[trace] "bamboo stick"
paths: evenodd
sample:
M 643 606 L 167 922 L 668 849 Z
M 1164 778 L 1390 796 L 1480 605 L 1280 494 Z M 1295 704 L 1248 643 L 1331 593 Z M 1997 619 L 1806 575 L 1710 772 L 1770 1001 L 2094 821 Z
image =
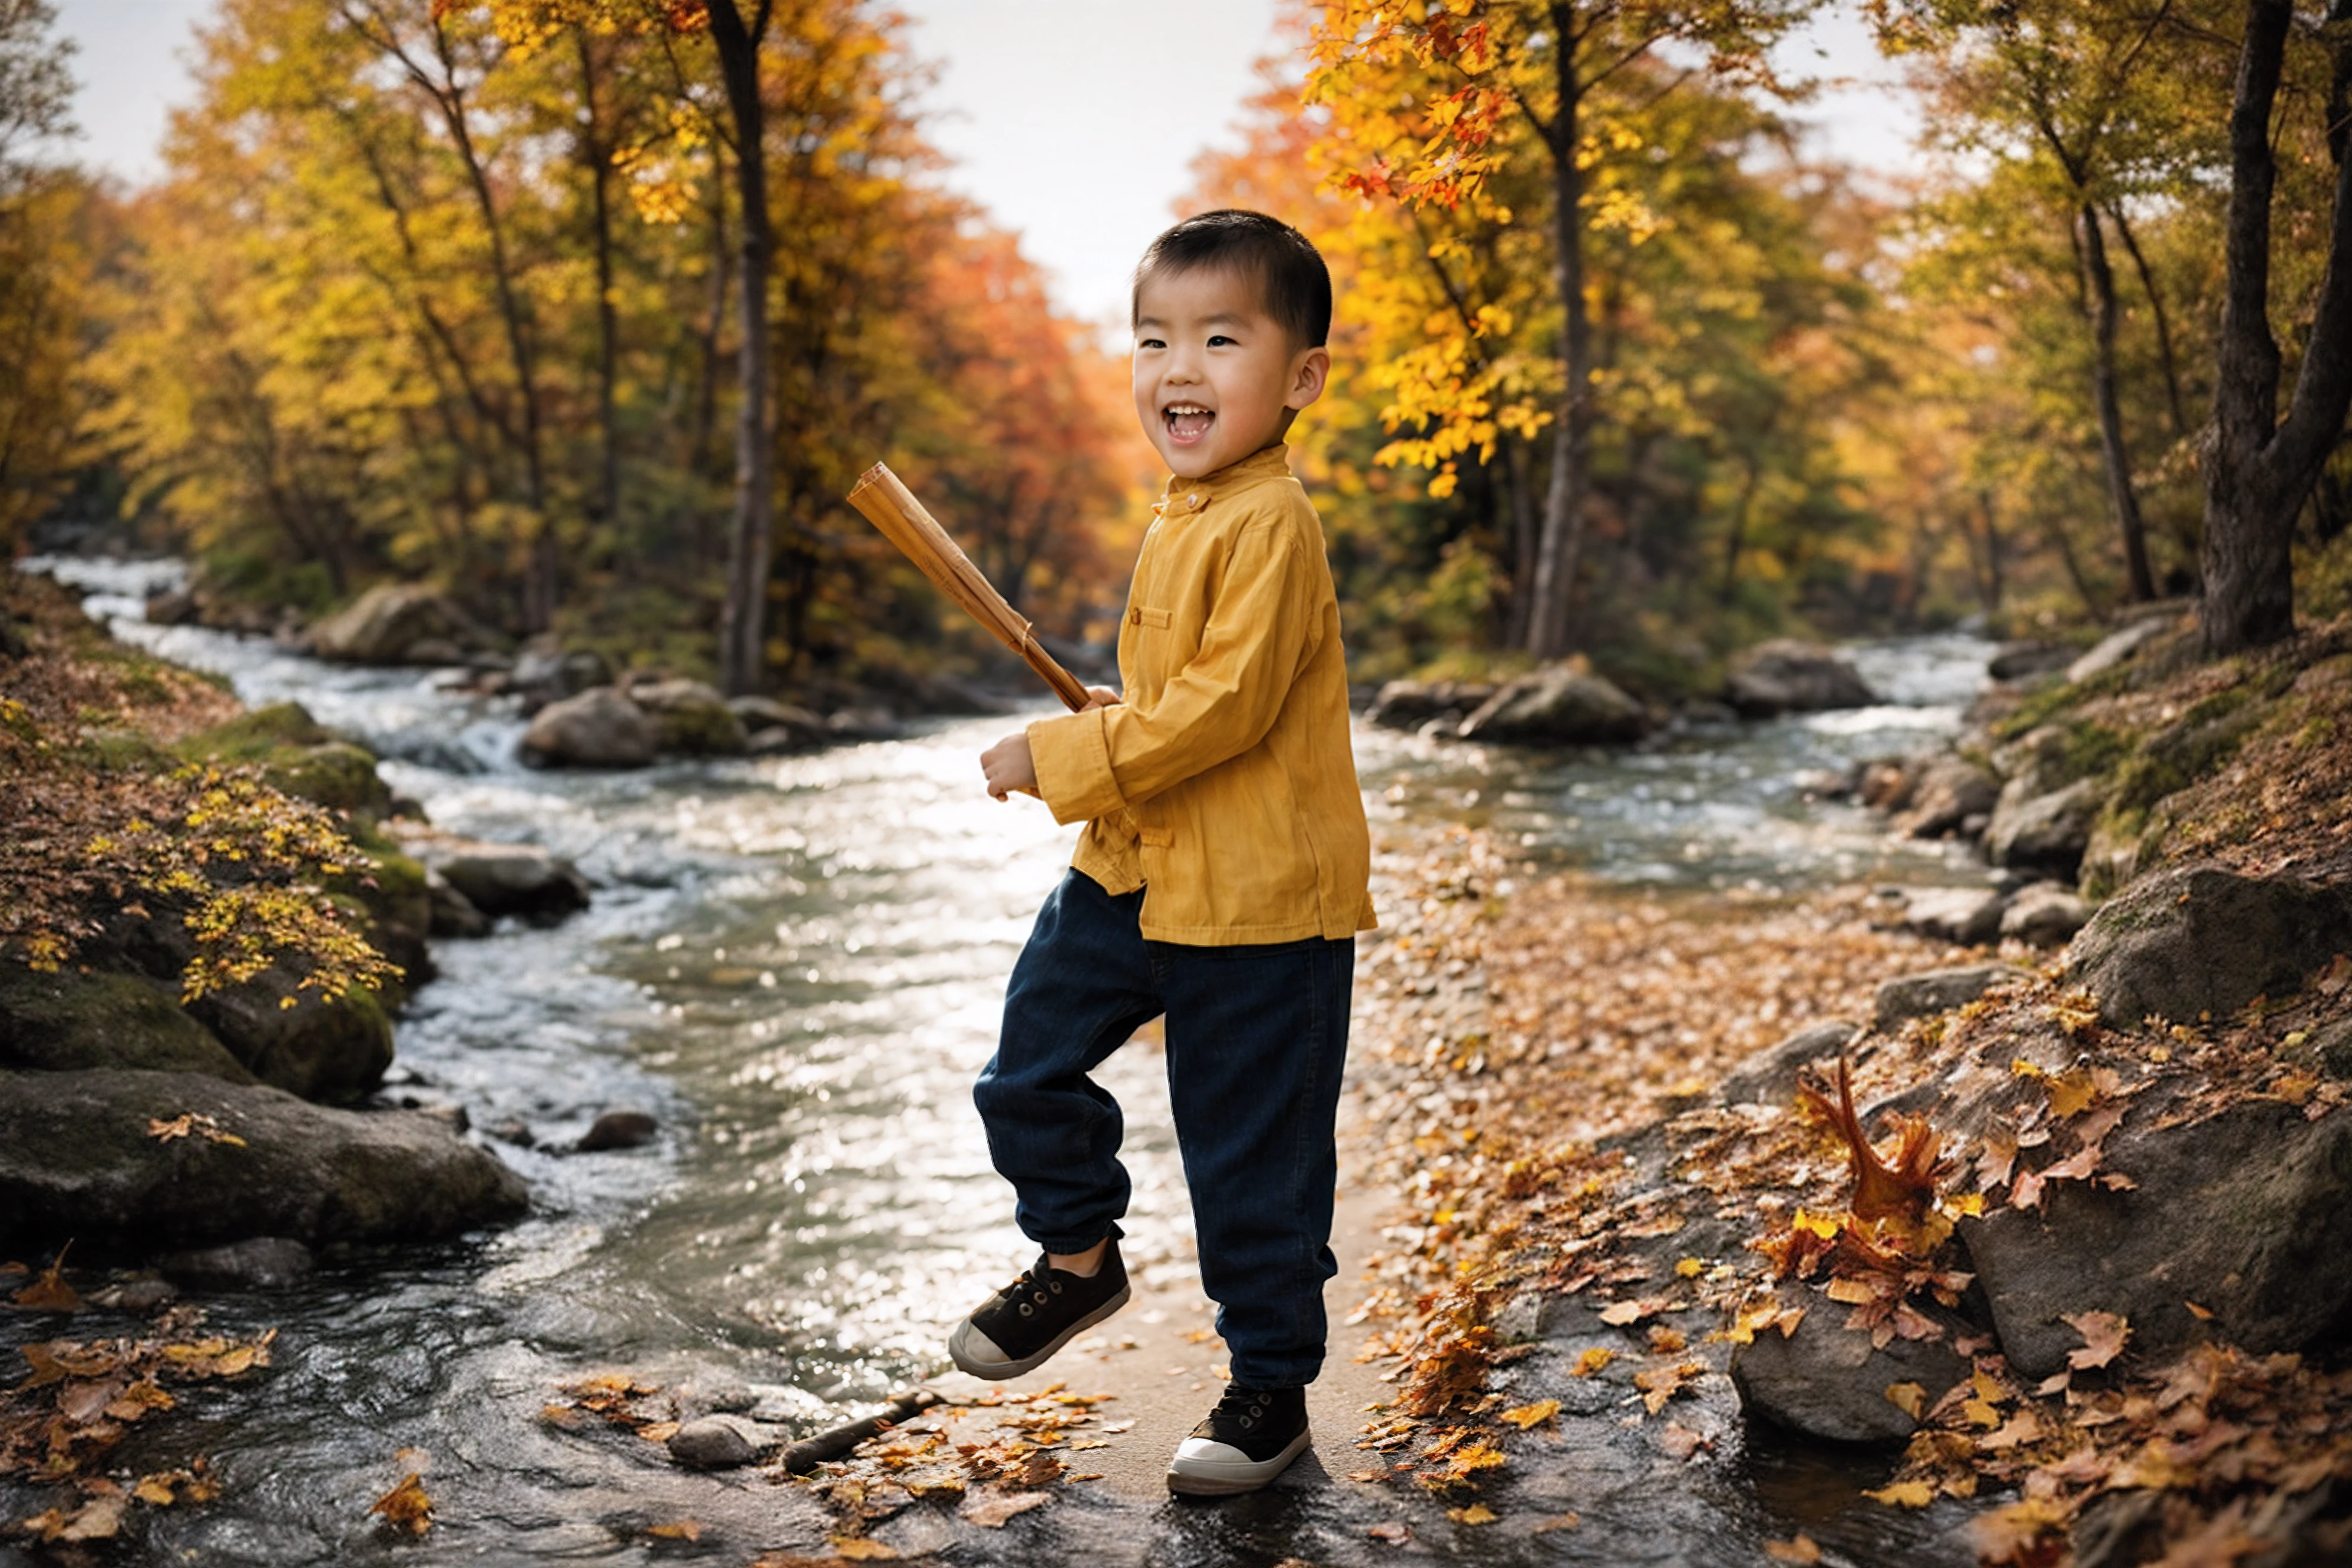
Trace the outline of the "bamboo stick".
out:
M 1016 613 L 895 474 L 879 463 L 868 469 L 846 499 L 945 594 L 1042 677 L 1073 712 L 1083 709 L 1089 700 L 1086 688 L 1034 640 L 1031 623 Z

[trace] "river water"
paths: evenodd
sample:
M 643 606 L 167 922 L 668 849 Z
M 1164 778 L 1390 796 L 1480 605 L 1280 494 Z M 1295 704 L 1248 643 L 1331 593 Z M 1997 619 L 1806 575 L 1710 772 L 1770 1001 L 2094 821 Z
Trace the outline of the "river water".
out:
M 292 1292 L 214 1303 L 220 1329 L 281 1331 L 272 1373 L 184 1412 L 156 1463 L 204 1451 L 230 1483 L 213 1506 L 153 1514 L 144 1560 L 213 1563 L 654 1562 L 643 1531 L 677 1483 L 634 1454 L 551 1429 L 539 1414 L 564 1383 L 611 1369 L 814 1428 L 943 1365 L 943 1328 L 1030 1256 L 989 1162 L 968 1086 L 991 1050 L 1004 976 L 1074 838 L 1033 802 L 993 803 L 982 794 L 975 754 L 1016 722 L 999 718 L 923 721 L 900 739 L 786 759 L 679 763 L 627 773 L 532 773 L 512 760 L 522 721 L 509 703 L 464 695 L 434 672 L 329 668 L 252 637 L 144 625 L 138 605 L 170 566 L 50 561 L 122 637 L 228 679 L 249 705 L 290 698 L 383 756 L 385 777 L 454 833 L 541 844 L 573 858 L 598 889 L 593 909 L 552 931 L 505 922 L 487 939 L 436 944 L 440 973 L 400 1019 L 390 1096 L 462 1106 L 477 1130 L 520 1122 L 537 1146 L 497 1145 L 533 1185 L 532 1214 L 512 1228 L 452 1244 L 337 1258 Z M 1518 755 L 1358 728 L 1358 761 L 1378 836 L 1470 820 L 1521 845 L 1530 858 L 1646 888 L 1779 887 L 1877 877 L 1944 881 L 1979 874 L 1934 848 L 1895 843 L 1855 808 L 1806 799 L 1801 776 L 1948 733 L 1982 676 L 1987 644 L 1954 636 L 1855 647 L 1856 662 L 1888 706 L 1765 724 L 1698 728 L 1630 752 Z M 1190 1226 L 1156 1051 L 1139 1041 L 1101 1075 L 1127 1110 L 1131 1261 L 1149 1279 L 1191 1279 Z M 425 1450 L 444 1528 L 395 1553 L 369 1528 L 367 1504 L 397 1479 L 399 1448 Z M 663 1129 L 651 1148 L 592 1155 L 566 1152 L 601 1110 L 644 1109 Z M 734 1488 L 722 1502 L 681 1493 L 672 1511 L 758 1522 L 761 1489 Z M 1653 1560 L 1654 1542 L 1619 1555 L 1586 1533 L 1574 1561 Z

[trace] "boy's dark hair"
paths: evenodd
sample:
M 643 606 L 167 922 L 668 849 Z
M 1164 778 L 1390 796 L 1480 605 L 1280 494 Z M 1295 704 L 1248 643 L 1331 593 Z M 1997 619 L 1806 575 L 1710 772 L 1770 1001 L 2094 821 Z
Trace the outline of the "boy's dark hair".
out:
M 1140 289 L 1147 279 L 1160 272 L 1182 272 L 1202 268 L 1228 268 L 1251 278 L 1260 285 L 1267 315 L 1300 346 L 1319 348 L 1327 343 L 1334 298 L 1328 268 L 1315 247 L 1299 231 L 1265 214 L 1241 209 L 1219 209 L 1186 218 L 1161 233 L 1149 247 L 1136 268 L 1131 318 L 1139 309 Z

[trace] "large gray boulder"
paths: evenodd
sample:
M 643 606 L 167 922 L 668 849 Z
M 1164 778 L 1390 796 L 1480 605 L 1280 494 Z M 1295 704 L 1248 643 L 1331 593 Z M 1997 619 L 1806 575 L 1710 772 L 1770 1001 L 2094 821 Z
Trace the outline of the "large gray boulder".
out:
M 453 662 L 466 653 L 493 647 L 499 639 L 447 595 L 420 584 L 383 584 L 368 589 L 358 600 L 315 626 L 309 634 L 311 649 L 319 657 L 331 661 L 373 665 Z
M 1508 681 L 1463 721 L 1458 731 L 1462 739 L 1524 745 L 1565 745 L 1624 742 L 1639 739 L 1648 729 L 1647 714 L 1640 703 L 1607 679 L 1560 662 Z
M 611 687 L 600 687 L 547 705 L 533 717 L 520 744 L 520 758 L 531 766 L 622 768 L 644 766 L 654 761 L 661 735 L 656 721 L 635 703 Z
M 450 905 L 448 920 L 453 931 L 464 930 L 466 907 L 490 918 L 512 913 L 534 923 L 554 923 L 591 904 L 591 885 L 569 859 L 537 846 L 492 843 L 463 837 L 426 826 L 403 823 L 392 828 L 403 848 L 445 882 L 465 902 Z
M 2300 1109 L 2273 1100 L 2244 1101 L 2185 1125 L 2159 1125 L 2186 1106 L 2134 1101 L 2120 1128 L 2106 1138 L 2098 1170 L 2125 1175 L 2134 1185 L 2119 1192 L 2095 1181 L 2050 1182 L 2033 1209 L 2001 1206 L 1960 1225 L 2005 1355 L 2021 1374 L 2039 1378 L 2061 1369 L 2083 1339 L 2063 1317 L 2095 1310 L 2118 1313 L 2131 1325 L 2130 1350 L 2150 1363 L 2209 1333 L 2259 1353 L 2343 1346 L 2352 1330 L 2352 1118 L 2340 1113 L 2308 1121 Z
M 1794 711 L 1813 711 L 1868 706 L 1879 700 L 1850 663 L 1827 647 L 1790 639 L 1773 639 L 1748 648 L 1734 659 L 1727 679 L 1725 700 L 1745 718 L 1767 718 Z
M 1916 1416 L 1888 1395 L 1891 1386 L 1917 1384 L 1923 1411 L 1969 1373 L 1970 1364 L 1945 1339 L 1893 1339 L 1884 1347 L 1874 1347 L 1871 1334 L 1843 1326 L 1852 1310 L 1818 1294 L 1790 1289 L 1789 1296 L 1807 1308 L 1792 1334 L 1785 1337 L 1774 1327 L 1733 1350 L 1728 1370 L 1744 1410 L 1790 1431 L 1819 1438 L 1849 1443 L 1899 1444 L 1910 1437 L 1919 1425 Z
M 2317 884 L 2289 876 L 2249 877 L 2206 863 L 2154 873 L 2131 886 L 2102 908 L 2069 945 L 2066 961 L 2069 977 L 2096 997 L 2104 1022 L 2126 1027 L 2151 1015 L 2179 1022 L 2231 1015 L 2259 995 L 2282 996 L 2294 993 L 2338 953 L 2352 952 L 2352 888 Z
M 1914 837 L 1937 838 L 1981 828 L 1998 804 L 2001 784 L 1990 772 L 1958 754 L 1942 753 L 1928 761 L 1918 772 L 1908 792 L 1908 808 L 1897 820 L 1897 826 Z
M 1892 978 L 1879 984 L 1874 992 L 1873 1029 L 1888 1033 L 1908 1018 L 1934 1016 L 1956 1008 L 1979 998 L 1999 983 L 2024 973 L 2002 963 L 1949 967 Z
M 1494 682 L 1399 679 L 1388 682 L 1380 689 L 1367 715 L 1372 722 L 1390 728 L 1412 731 L 1434 721 L 1457 728 L 1461 721 L 1485 705 L 1498 689 Z
M 1847 1019 L 1830 1019 L 1812 1024 L 1748 1057 L 1724 1079 L 1717 1090 L 1717 1101 L 1726 1104 L 1759 1103 L 1787 1104 L 1793 1099 L 1799 1069 L 1813 1062 L 1838 1058 L 1863 1031 L 1863 1025 Z
M 236 1085 L 195 1073 L 107 1070 L 56 1073 L 0 1072 L 0 1242 L 36 1247 L 79 1236 L 96 1245 L 189 1248 L 269 1236 L 317 1244 L 439 1238 L 522 1214 L 530 1194 L 521 1178 L 495 1157 L 465 1142 L 436 1117 L 408 1111 L 356 1112 L 320 1107 L 269 1087 Z M 193 1118 L 186 1133 L 162 1139 L 150 1130 L 184 1116 Z
M 1982 840 L 1987 857 L 1996 866 L 2044 872 L 2071 881 L 2079 871 L 2105 797 L 2106 786 L 2098 778 L 2084 778 L 2046 794 L 2029 794 L 2021 777 L 2005 785 Z
M 253 1083 L 254 1076 L 213 1034 L 179 1005 L 175 993 L 141 975 L 61 970 L 54 973 L 37 973 L 11 960 L 0 959 L 0 1068 L 48 1071 L 121 1068 L 204 1073 L 236 1083 Z
M 2079 682 L 2093 679 L 2136 658 L 2144 649 L 2174 630 L 2170 619 L 2160 616 L 2148 616 L 2115 631 L 2067 665 L 2065 672 L 2067 681 Z
M 691 755 L 735 755 L 747 750 L 748 731 L 745 721 L 732 710 L 718 690 L 705 682 L 682 678 L 631 683 L 625 695 L 653 718 L 658 731 L 660 751 Z
M 311 1100 L 341 1102 L 362 1098 L 380 1084 L 394 1058 L 394 1029 L 382 1000 L 373 992 L 357 988 L 334 996 L 299 988 L 297 979 L 274 967 L 246 982 L 208 993 L 189 1005 L 189 1012 L 260 1082 Z

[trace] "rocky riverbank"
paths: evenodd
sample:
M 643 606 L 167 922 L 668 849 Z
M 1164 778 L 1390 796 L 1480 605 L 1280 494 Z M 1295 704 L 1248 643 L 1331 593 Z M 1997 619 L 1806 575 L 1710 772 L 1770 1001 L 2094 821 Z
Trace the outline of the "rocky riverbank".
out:
M 1988 845 L 1990 914 L 1925 919 L 1920 890 L 1853 890 L 1801 900 L 1631 898 L 1515 863 L 1480 835 L 1392 868 L 1417 894 L 1368 956 L 1360 1021 L 1387 1166 L 1412 1198 L 1366 1314 L 1403 1386 L 1391 1425 L 1369 1435 L 1406 1477 L 1519 1527 L 1557 1500 L 1514 1506 L 1567 1425 L 1627 1418 L 1622 1463 L 1721 1467 L 1772 1429 L 1885 1454 L 1886 1480 L 1772 1549 L 1785 1562 L 1852 1552 L 1912 1510 L 1939 1536 L 1965 1524 L 1987 1563 L 2335 1562 L 2352 1538 L 2352 626 L 2326 626 L 2271 654 L 2208 666 L 2189 656 L 2185 628 L 2148 621 L 2056 673 L 1997 689 L 1957 749 L 1864 771 L 1908 784 L 1881 795 L 1903 831 L 1965 832 Z M 2040 945 L 2060 931 L 2003 924 L 2032 885 L 2084 926 L 2053 963 Z M 1976 808 L 1955 813 L 1940 796 L 1966 767 Z
M 140 1264 L 177 1252 L 269 1239 L 310 1247 L 443 1237 L 521 1212 L 525 1185 L 451 1118 L 403 1110 L 377 1096 L 394 1056 L 392 1016 L 432 970 L 427 936 L 488 919 L 445 874 L 475 863 L 446 853 L 434 865 L 404 853 L 394 832 L 405 827 L 369 752 L 328 734 L 291 703 L 246 713 L 210 683 L 111 642 L 55 584 L 16 578 L 5 586 L 22 650 L 7 663 L 9 772 L 6 952 L 0 954 L 0 1246 L 33 1257 L 77 1243 L 79 1264 Z M 496 912 L 530 900 L 532 877 L 509 868 L 509 885 L 473 881 Z M 541 882 L 568 869 L 540 866 Z

